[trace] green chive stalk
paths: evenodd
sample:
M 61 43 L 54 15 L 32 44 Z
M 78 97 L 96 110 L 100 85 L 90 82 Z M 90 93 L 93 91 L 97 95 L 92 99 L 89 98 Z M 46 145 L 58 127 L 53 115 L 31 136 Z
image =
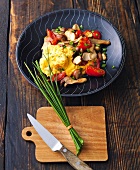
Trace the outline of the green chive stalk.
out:
M 66 127 L 69 127 L 71 124 L 64 106 L 61 96 L 58 86 L 57 81 L 57 76 L 56 79 L 54 82 L 48 80 L 46 76 L 42 71 L 38 62 L 39 61 L 35 61 L 34 66 L 34 73 L 30 70 L 26 63 L 25 64 L 25 65 L 27 68 L 35 83 L 41 92 L 52 107 L 58 116 Z M 73 127 L 69 129 L 70 134 L 72 138 L 76 148 L 76 150 L 77 156 L 80 152 L 83 144 L 83 139 L 79 136 L 75 129 Z M 50 78 L 51 80 L 51 75 Z

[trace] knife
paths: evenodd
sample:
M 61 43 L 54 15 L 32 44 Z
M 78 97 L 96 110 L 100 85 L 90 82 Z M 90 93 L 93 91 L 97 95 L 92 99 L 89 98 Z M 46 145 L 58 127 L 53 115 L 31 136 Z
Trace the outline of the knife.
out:
M 45 128 L 33 117 L 29 114 L 27 112 L 27 116 L 33 126 L 37 132 L 43 140 L 50 148 L 53 151 L 59 151 L 65 158 L 72 167 L 76 170 L 92 170 L 92 168 L 91 168 L 85 163 L 81 160 L 74 154 L 70 151 L 62 144 Z

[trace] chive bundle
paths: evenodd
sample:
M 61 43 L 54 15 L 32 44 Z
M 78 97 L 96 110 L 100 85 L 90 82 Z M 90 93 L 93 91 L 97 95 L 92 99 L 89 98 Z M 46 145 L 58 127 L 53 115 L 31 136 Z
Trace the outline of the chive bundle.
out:
M 69 127 L 71 125 L 66 111 L 64 105 L 62 101 L 62 98 L 58 87 L 57 80 L 57 76 L 53 84 L 52 80 L 50 75 L 50 80 L 49 82 L 47 78 L 42 71 L 38 62 L 39 61 L 35 61 L 34 66 L 34 75 L 32 72 L 29 68 L 25 62 L 25 65 L 27 68 L 35 83 L 41 92 L 49 103 L 53 108 L 58 116 L 66 127 Z M 83 139 L 81 138 L 73 127 L 72 126 L 69 130 L 71 136 L 75 145 L 76 149 L 77 156 L 80 152 L 83 144 Z

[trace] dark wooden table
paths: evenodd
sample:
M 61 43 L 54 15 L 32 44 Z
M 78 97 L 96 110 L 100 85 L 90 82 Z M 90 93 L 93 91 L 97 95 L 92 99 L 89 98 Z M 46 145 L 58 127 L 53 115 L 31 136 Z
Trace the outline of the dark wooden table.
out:
M 42 106 L 48 106 L 48 104 L 44 98 L 38 90 L 29 84 L 21 74 L 17 67 L 15 54 L 16 44 L 20 34 L 26 26 L 39 16 L 51 11 L 67 8 L 78 8 L 85 9 L 96 12 L 104 16 L 116 26 L 123 36 L 126 44 L 126 60 L 123 70 L 118 78 L 113 83 L 103 90 L 92 95 L 72 98 L 66 97 L 64 99 L 64 104 L 67 106 L 82 106 L 87 105 L 92 106 L 96 106 L 100 105 L 105 107 L 106 111 L 106 123 L 109 159 L 105 162 L 87 162 L 94 170 L 138 170 L 140 166 L 140 86 L 140 1 L 138 0 L 87 0 L 28 0 L 0 0 L 0 169 L 13 170 L 72 170 L 73 168 L 67 163 L 40 163 L 36 161 L 34 153 L 35 147 L 33 143 L 25 142 L 20 135 L 23 128 L 30 125 L 29 121 L 27 120 L 26 113 L 28 112 L 35 116 L 36 110 Z

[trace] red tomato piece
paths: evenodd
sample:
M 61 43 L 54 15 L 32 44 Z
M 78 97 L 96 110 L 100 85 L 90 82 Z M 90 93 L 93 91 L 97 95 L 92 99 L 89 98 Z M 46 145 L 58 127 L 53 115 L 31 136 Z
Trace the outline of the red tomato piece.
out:
M 101 39 L 101 34 L 98 30 L 94 30 L 92 34 L 93 34 L 93 38 L 96 39 Z
M 48 41 L 51 42 L 52 45 L 56 45 L 58 41 L 58 38 L 56 36 L 51 30 L 47 29 L 47 37 L 52 38 Z M 52 39 L 52 40 L 51 41 L 51 39 Z
M 59 81 L 63 79 L 66 75 L 66 72 L 64 71 L 60 73 L 57 75 L 57 80 Z
M 78 47 L 81 49 L 85 50 L 91 47 L 92 45 L 92 44 L 88 37 L 83 37 L 79 42 L 77 46 Z
M 95 68 L 100 68 L 100 60 L 98 59 L 96 59 L 96 61 L 91 62 L 90 65 L 91 66 Z
M 55 35 L 51 30 L 47 29 L 47 36 L 53 38 L 57 37 Z
M 53 82 L 54 81 L 57 79 L 57 81 L 63 80 L 62 79 L 66 76 L 66 72 L 64 70 L 63 72 L 56 74 L 55 74 L 51 77 Z
M 52 45 L 56 45 L 58 41 L 58 40 L 59 39 L 56 38 L 52 39 L 51 43 Z
M 90 66 L 87 66 L 86 70 L 86 74 L 90 76 L 101 77 L 99 76 L 104 76 L 105 75 L 105 71 L 102 69 Z
M 77 30 L 75 33 L 76 38 L 80 38 L 78 37 L 82 36 L 82 31 L 81 30 Z

